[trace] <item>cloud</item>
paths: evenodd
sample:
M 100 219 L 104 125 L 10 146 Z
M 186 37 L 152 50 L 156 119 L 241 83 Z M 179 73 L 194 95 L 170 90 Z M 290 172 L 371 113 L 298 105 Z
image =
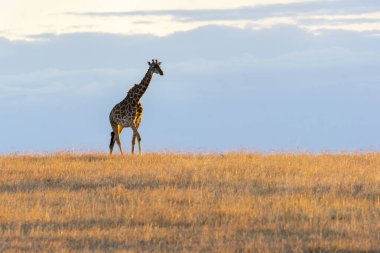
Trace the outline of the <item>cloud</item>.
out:
M 106 151 L 110 131 L 108 115 L 113 106 L 123 98 L 131 85 L 140 81 L 147 68 L 147 60 L 158 58 L 163 62 L 164 76 L 155 76 L 142 101 L 145 111 L 141 129 L 144 151 L 216 151 L 241 150 L 269 151 L 342 151 L 375 150 L 380 149 L 379 121 L 377 115 L 380 76 L 377 69 L 380 64 L 380 39 L 369 32 L 337 31 L 323 30 L 317 35 L 296 27 L 283 25 L 261 30 L 242 29 L 220 26 L 208 26 L 186 32 L 179 32 L 166 37 L 146 36 L 127 36 L 89 33 L 60 35 L 44 34 L 41 40 L 30 42 L 17 42 L 0 39 L 0 117 L 6 119 L 0 126 L 1 133 L 12 133 L 17 128 L 17 134 L 2 135 L 0 141 L 0 152 L 58 150 L 69 148 Z M 124 148 L 129 149 L 131 131 L 126 130 L 122 137 Z
M 338 15 L 355 14 L 372 13 L 380 11 L 380 3 L 375 0 L 365 0 L 361 1 L 351 0 L 338 0 L 334 1 L 315 1 L 301 2 L 282 4 L 273 4 L 259 5 L 251 7 L 244 7 L 232 9 L 196 9 L 192 10 L 186 9 L 162 10 L 133 11 L 121 12 L 85 12 L 81 13 L 69 12 L 63 14 L 72 15 L 96 17 L 117 17 L 140 16 L 172 16 L 176 21 L 183 22 L 205 21 L 218 20 L 257 20 L 266 18 L 281 17 L 286 17 L 290 16 L 295 17 L 302 15 Z
M 380 18 L 301 18 L 297 20 L 304 25 L 339 25 L 358 24 L 368 24 L 379 23 L 380 25 Z

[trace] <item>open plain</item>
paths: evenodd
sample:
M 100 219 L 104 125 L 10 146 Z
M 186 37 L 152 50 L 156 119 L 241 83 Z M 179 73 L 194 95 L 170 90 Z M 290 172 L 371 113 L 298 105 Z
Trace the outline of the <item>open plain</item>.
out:
M 170 154 L 119 155 L 58 153 L 38 155 L 0 155 L 0 252 L 179 252 L 358 252 L 380 252 L 380 153 L 351 154 L 266 154 L 244 153 L 209 154 Z

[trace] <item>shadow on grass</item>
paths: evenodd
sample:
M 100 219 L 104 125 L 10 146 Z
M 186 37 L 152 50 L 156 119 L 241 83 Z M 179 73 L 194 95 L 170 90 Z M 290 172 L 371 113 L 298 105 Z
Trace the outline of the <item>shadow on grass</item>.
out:
M 365 191 L 362 186 L 352 186 L 334 188 L 328 185 L 300 186 L 289 186 L 285 187 L 280 185 L 270 184 L 263 180 L 223 182 L 208 180 L 193 180 L 191 176 L 181 177 L 165 180 L 157 178 L 157 174 L 149 173 L 150 174 L 132 175 L 127 177 L 103 178 L 99 181 L 70 180 L 57 178 L 48 178 L 40 180 L 29 181 L 12 184 L 8 183 L 0 184 L 0 193 L 12 193 L 57 190 L 77 191 L 84 190 L 94 190 L 112 188 L 120 185 L 129 190 L 160 189 L 170 188 L 183 189 L 201 189 L 213 192 L 215 196 L 230 195 L 254 195 L 258 196 L 273 195 L 283 196 L 304 193 L 309 194 L 317 198 L 330 194 L 335 194 L 339 196 L 366 199 L 376 202 L 380 197 L 380 192 L 376 190 L 370 191 Z
M 6 223 L 0 223 L 0 234 L 6 235 L 0 239 L 0 252 L 46 252 L 46 250 L 56 253 L 57 247 L 61 250 L 63 248 L 80 252 L 87 251 L 101 251 L 108 252 L 118 250 L 148 250 L 155 249 L 168 250 L 169 243 L 166 239 L 154 238 L 147 240 L 141 240 L 135 239 L 134 242 L 129 242 L 127 237 L 125 240 L 119 240 L 111 237 L 107 237 L 77 236 L 73 237 L 69 236 L 62 237 L 54 236 L 34 236 L 32 231 L 44 232 L 50 234 L 62 231 L 90 231 L 94 229 L 98 229 L 105 230 L 127 228 L 133 230 L 138 227 L 142 228 L 148 225 L 168 228 L 170 227 L 182 232 L 191 229 L 192 224 L 183 222 L 156 221 L 152 223 L 129 221 L 122 219 L 90 219 L 86 220 L 73 220 L 65 222 L 56 222 L 52 221 L 46 222 L 42 221 L 18 223 L 14 222 Z M 8 234 L 14 234 L 14 230 L 20 230 L 20 236 L 5 236 Z M 171 248 L 179 246 L 177 242 L 172 242 Z
M 369 250 L 358 250 L 342 249 L 342 250 L 322 248 L 321 247 L 317 247 L 315 248 L 309 248 L 305 250 L 304 251 L 304 252 L 309 253 L 328 253 L 332 252 L 337 253 L 376 253 L 380 252 L 380 247 L 379 249 Z
M 86 190 L 95 190 L 101 188 L 111 188 L 121 184 L 125 187 L 129 189 L 143 189 L 148 187 L 153 188 L 159 187 L 159 182 L 155 180 L 150 177 L 144 178 L 136 178 L 132 176 L 132 177 L 125 179 L 120 177 L 115 179 L 110 178 L 106 178 L 101 181 L 90 182 L 86 181 L 78 181 L 58 179 L 47 179 L 31 181 L 27 182 L 23 182 L 16 184 L 0 184 L 0 192 L 6 192 L 11 193 L 22 192 L 43 191 L 55 189 L 56 190 L 67 190 L 71 191 Z
M 159 251 L 163 252 L 168 251 L 179 251 L 183 250 L 183 246 L 177 242 L 170 242 L 164 239 L 155 238 L 148 240 L 142 240 L 135 242 L 129 242 L 127 238 L 124 240 L 119 240 L 114 238 L 108 237 L 97 238 L 88 236 L 68 237 L 41 236 L 37 237 L 34 237 L 10 237 L 0 241 L 0 248 L 1 252 L 59 252 L 68 250 L 70 252 L 88 252 L 99 251 L 103 252 L 126 251 Z
M 81 251 L 85 250 L 95 251 L 100 250 L 106 252 L 111 252 L 116 250 L 145 251 L 156 251 L 158 250 L 162 252 L 169 251 L 175 251 L 182 250 L 182 248 L 178 242 L 170 242 L 165 239 L 153 238 L 149 240 L 141 240 L 137 242 L 132 243 L 127 240 L 118 240 L 111 238 L 106 238 L 80 237 L 78 238 L 67 238 L 65 239 L 67 247 L 72 250 L 77 250 Z
M 56 190 L 67 190 L 71 191 L 88 190 L 96 190 L 100 188 L 110 188 L 121 185 L 130 190 L 154 189 L 170 187 L 173 187 L 181 189 L 188 188 L 197 188 L 201 186 L 201 182 L 195 182 L 190 180 L 172 181 L 167 181 L 159 180 L 153 175 L 142 175 L 136 176 L 134 175 L 126 178 L 122 177 L 114 178 L 105 178 L 100 181 L 91 182 L 85 181 L 76 181 L 60 179 L 50 179 L 38 180 L 27 182 L 23 182 L 15 184 L 0 184 L 0 193 L 11 193 L 24 192 L 43 191 L 55 189 Z
M 43 252 L 72 251 L 78 252 L 99 251 L 105 252 L 124 251 L 146 251 L 150 252 L 154 251 L 167 252 L 191 251 L 195 252 L 204 251 L 208 252 L 213 251 L 214 247 L 223 245 L 227 248 L 232 245 L 244 251 L 244 244 L 255 238 L 262 235 L 273 243 L 277 240 L 277 243 L 283 244 L 278 240 L 297 237 L 306 242 L 304 233 L 300 231 L 283 231 L 283 234 L 269 230 L 256 230 L 246 231 L 242 234 L 237 234 L 228 238 L 219 239 L 213 236 L 208 238 L 208 243 L 204 245 L 199 245 L 199 243 L 191 243 L 182 241 L 178 241 L 177 237 L 166 238 L 160 237 L 156 237 L 149 239 L 144 239 L 134 236 L 130 238 L 126 237 L 125 239 L 115 238 L 111 236 L 103 236 L 99 237 L 86 235 L 68 236 L 11 236 L 0 239 L 0 252 Z M 309 247 L 302 243 L 302 252 L 346 252 L 350 253 L 357 252 L 368 252 L 370 253 L 379 252 L 379 249 L 374 248 L 365 250 L 339 249 L 327 247 Z M 186 232 L 189 240 L 190 237 L 192 242 L 197 241 L 197 234 L 190 235 L 196 231 L 184 230 L 179 230 L 178 233 L 184 235 Z M 291 240 L 285 246 L 288 248 L 287 252 L 293 252 L 294 247 L 299 249 L 299 245 L 293 245 Z M 235 245 L 238 240 L 240 245 Z M 329 234 L 334 233 L 329 230 Z
M 65 230 L 85 230 L 95 228 L 109 229 L 118 227 L 126 225 L 123 219 L 114 220 L 116 219 L 88 219 L 86 220 L 73 220 L 62 222 L 49 221 L 47 222 L 44 221 L 26 222 L 19 223 L 15 222 L 10 222 L 0 223 L 0 232 L 5 233 L 19 229 L 22 235 L 28 236 L 32 230 L 55 232 Z
M 20 223 L 14 222 L 6 222 L 0 223 L 0 232 L 4 234 L 12 231 L 19 230 L 21 235 L 28 236 L 33 230 L 40 231 L 50 232 L 67 231 L 79 231 L 90 230 L 96 228 L 107 230 L 115 228 L 119 228 L 124 227 L 129 228 L 144 227 L 148 225 L 163 228 L 188 228 L 194 225 L 186 222 L 176 221 L 173 222 L 165 220 L 160 220 L 143 222 L 123 219 L 124 218 L 116 219 L 104 218 L 102 219 L 91 219 L 71 220 L 62 222 L 50 221 L 44 221 L 24 222 Z

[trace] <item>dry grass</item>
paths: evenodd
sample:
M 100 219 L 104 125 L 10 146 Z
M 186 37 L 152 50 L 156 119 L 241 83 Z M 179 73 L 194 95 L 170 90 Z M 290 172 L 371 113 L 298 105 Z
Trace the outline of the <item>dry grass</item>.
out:
M 141 251 L 168 252 L 234 252 L 238 251 L 259 252 L 327 252 L 331 251 L 354 252 L 359 251 L 380 252 L 380 154 L 353 154 L 331 155 L 284 154 L 266 155 L 242 153 L 220 155 L 147 154 L 142 156 L 110 156 L 102 154 L 58 154 L 38 156 L 9 155 L 0 157 L 0 252 L 89 252 Z

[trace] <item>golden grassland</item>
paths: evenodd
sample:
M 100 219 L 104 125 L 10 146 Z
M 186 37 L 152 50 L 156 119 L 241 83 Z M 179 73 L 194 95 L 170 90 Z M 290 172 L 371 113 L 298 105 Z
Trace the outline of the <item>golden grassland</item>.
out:
M 145 154 L 141 156 L 93 154 L 61 154 L 0 156 L 0 252 L 133 252 L 137 251 L 158 252 L 325 252 L 380 252 L 380 154 L 262 154 L 240 153 L 191 155 L 187 154 Z

